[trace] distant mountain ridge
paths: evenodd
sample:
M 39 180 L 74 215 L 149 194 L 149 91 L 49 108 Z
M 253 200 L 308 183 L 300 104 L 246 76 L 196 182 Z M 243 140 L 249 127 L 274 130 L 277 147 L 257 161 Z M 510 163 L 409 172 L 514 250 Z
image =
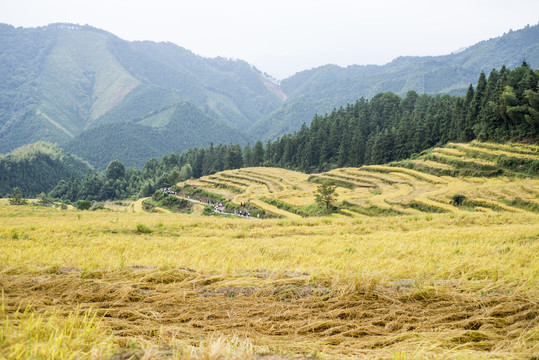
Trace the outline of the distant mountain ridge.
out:
M 362 97 L 369 98 L 380 92 L 390 91 L 403 96 L 409 89 L 421 93 L 463 94 L 470 83 L 474 83 L 479 73 L 506 65 L 509 69 L 520 65 L 524 59 L 533 67 L 539 67 L 539 25 L 532 26 L 481 42 L 462 51 L 443 56 L 425 57 L 400 57 L 385 65 L 354 65 L 344 68 L 328 65 L 300 72 L 279 82 L 244 61 L 219 58 L 204 58 L 174 44 L 145 41 L 127 42 L 104 30 L 71 24 L 55 24 L 38 28 L 19 28 L 0 23 L 0 153 L 4 153 L 22 145 L 41 140 L 55 142 L 88 160 L 99 169 L 116 157 L 129 166 L 141 166 L 150 157 L 174 151 L 181 152 L 188 148 L 235 142 L 242 144 L 271 139 L 298 130 L 304 122 L 309 124 L 315 114 L 324 114 Z

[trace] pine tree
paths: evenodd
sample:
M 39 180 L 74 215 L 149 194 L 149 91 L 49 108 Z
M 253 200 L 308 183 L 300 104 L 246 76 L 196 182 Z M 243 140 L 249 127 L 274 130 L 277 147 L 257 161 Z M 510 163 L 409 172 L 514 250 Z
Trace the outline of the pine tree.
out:
M 225 157 L 225 169 L 238 169 L 243 167 L 243 156 L 241 147 L 239 144 L 236 144 L 228 146 Z
M 253 149 L 253 161 L 252 166 L 262 166 L 264 162 L 264 147 L 261 141 L 257 141 L 254 146 Z
M 474 97 L 474 88 L 470 83 L 462 108 L 462 112 L 459 114 L 457 128 L 458 129 L 457 140 L 463 142 L 470 141 L 473 137 L 473 130 L 467 126 L 469 126 L 468 119 L 468 115 L 470 111 L 471 104 Z
M 252 150 L 249 144 L 248 144 L 244 147 L 243 154 L 243 163 L 245 167 L 250 167 L 254 166 L 253 155 Z

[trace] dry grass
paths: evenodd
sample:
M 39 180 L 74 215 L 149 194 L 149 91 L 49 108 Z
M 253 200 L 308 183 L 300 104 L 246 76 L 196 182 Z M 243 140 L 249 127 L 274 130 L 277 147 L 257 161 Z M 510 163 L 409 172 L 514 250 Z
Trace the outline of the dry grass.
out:
M 466 151 L 478 152 L 487 155 L 499 156 L 501 155 L 511 157 L 526 159 L 535 159 L 539 156 L 539 152 L 535 152 L 534 154 L 525 153 L 513 151 L 508 151 L 503 148 L 484 147 L 478 146 L 474 146 L 474 144 L 451 144 L 458 149 L 462 149 Z
M 71 352 L 78 358 L 186 358 L 201 359 L 238 358 L 287 359 L 295 356 L 333 358 L 488 358 L 529 358 L 539 351 L 539 282 L 539 216 L 531 213 L 480 213 L 407 215 L 384 218 L 324 218 L 254 221 L 173 214 L 69 211 L 2 205 L 0 238 L 2 242 L 0 285 L 4 291 L 1 354 L 8 359 L 18 350 L 21 354 L 56 354 L 54 358 L 67 358 Z M 28 329 L 43 329 L 36 341 L 26 341 Z M 144 235 L 135 231 L 137 223 L 147 224 L 154 232 Z

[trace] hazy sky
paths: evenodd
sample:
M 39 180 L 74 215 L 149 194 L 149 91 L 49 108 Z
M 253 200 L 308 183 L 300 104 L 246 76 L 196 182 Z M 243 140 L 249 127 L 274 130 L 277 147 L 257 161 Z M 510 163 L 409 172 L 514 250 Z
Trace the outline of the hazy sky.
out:
M 186 48 L 197 54 L 208 57 L 220 56 L 243 59 L 280 80 L 299 71 L 330 63 L 344 66 L 352 64 L 384 64 L 401 55 L 443 55 L 486 39 L 499 36 L 511 29 L 515 30 L 539 23 L 539 0 L 453 0 L 449 1 L 427 0 L 370 0 L 159 0 L 145 1 L 131 0 L 0 0 L 0 22 L 26 27 L 41 26 L 56 22 L 66 22 L 91 25 L 108 31 L 126 40 L 169 41 Z

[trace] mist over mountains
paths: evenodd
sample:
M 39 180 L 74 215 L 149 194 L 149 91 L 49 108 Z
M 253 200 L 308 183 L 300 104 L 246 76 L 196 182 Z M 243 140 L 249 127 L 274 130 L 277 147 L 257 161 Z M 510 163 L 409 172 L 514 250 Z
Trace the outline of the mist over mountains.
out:
M 142 166 L 150 157 L 172 152 L 181 152 L 188 148 L 230 143 L 253 144 L 258 140 L 269 140 L 299 129 L 304 122 L 309 123 L 315 114 L 323 114 L 363 97 L 369 98 L 380 92 L 390 91 L 403 96 L 409 89 L 421 93 L 464 94 L 470 83 L 474 83 L 480 72 L 505 65 L 510 68 L 520 65 L 524 59 L 533 67 L 539 67 L 539 25 L 532 26 L 481 42 L 460 52 L 444 56 L 426 57 L 401 57 L 383 66 L 374 65 L 341 67 L 328 65 L 300 72 L 278 83 L 269 76 L 244 61 L 221 58 L 204 58 L 174 44 L 145 41 L 127 42 L 101 29 L 70 24 L 55 24 L 38 28 L 20 28 L 0 23 L 0 145 L 0 153 L 6 153 L 22 145 L 40 141 L 54 142 L 102 170 L 114 158 L 129 166 Z

